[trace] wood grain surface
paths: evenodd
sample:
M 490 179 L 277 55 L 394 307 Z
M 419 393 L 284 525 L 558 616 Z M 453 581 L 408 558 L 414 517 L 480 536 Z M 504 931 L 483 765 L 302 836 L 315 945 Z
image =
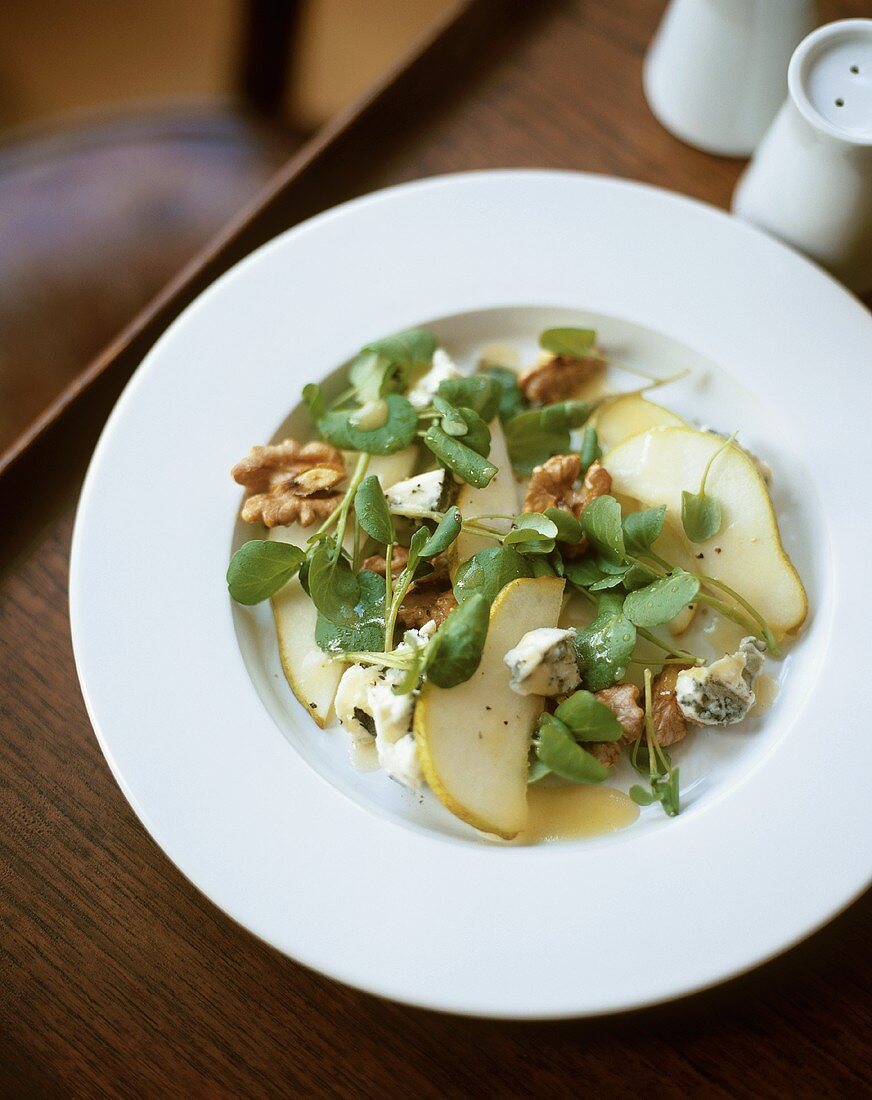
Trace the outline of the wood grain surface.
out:
M 72 517 L 84 466 L 120 375 L 108 375 L 51 434 L 50 445 L 0 483 L 0 768 L 0 1097 L 279 1097 L 283 1096 L 424 1097 L 632 1096 L 853 1097 L 872 1095 L 870 1024 L 872 902 L 868 895 L 809 941 L 750 975 L 675 1004 L 600 1020 L 531 1025 L 465 1020 L 397 1006 L 337 985 L 290 962 L 236 926 L 191 887 L 144 833 L 109 773 L 91 730 L 77 684 L 70 647 L 66 586 Z M 725 206 L 741 163 L 691 151 L 661 130 L 648 114 L 640 92 L 640 60 L 664 4 L 658 0 L 581 0 L 563 3 L 503 4 L 491 31 L 445 73 L 440 95 L 409 89 L 336 143 L 330 154 L 271 194 L 233 238 L 211 254 L 209 273 L 306 214 L 375 186 L 443 171 L 512 165 L 558 166 L 608 172 L 661 184 Z M 867 3 L 831 0 L 826 15 L 869 14 Z M 140 356 L 151 329 L 120 348 L 120 358 Z M 663 949 L 681 954 L 682 929 L 665 930 Z M 530 949 L 547 954 L 530 928 Z M 826 806 L 808 806 L 800 811 L 825 815 Z

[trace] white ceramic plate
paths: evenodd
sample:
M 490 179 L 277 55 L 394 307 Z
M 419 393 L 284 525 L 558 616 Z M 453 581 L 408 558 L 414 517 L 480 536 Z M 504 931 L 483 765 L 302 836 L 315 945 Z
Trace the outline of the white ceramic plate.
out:
M 78 669 L 92 721 L 114 774 L 144 825 L 181 870 L 232 918 L 292 957 L 352 985 L 405 1002 L 462 1013 L 539 1018 L 605 1013 L 673 998 L 743 972 L 803 938 L 855 898 L 870 881 L 870 834 L 865 759 L 869 729 L 859 696 L 867 679 L 870 582 L 861 555 L 868 538 L 864 487 L 872 456 L 868 419 L 872 317 L 834 281 L 788 249 L 721 213 L 668 193 L 609 179 L 555 172 L 494 172 L 434 179 L 378 193 L 326 213 L 273 241 L 225 275 L 178 319 L 147 356 L 107 424 L 85 484 L 76 525 L 71 572 L 72 625 Z M 687 759 L 686 810 L 674 821 L 652 811 L 623 833 L 593 840 L 524 848 L 485 843 L 425 798 L 423 806 L 382 775 L 361 775 L 348 768 L 343 734 L 317 731 L 284 685 L 264 616 L 231 608 L 223 581 L 229 555 L 242 536 L 235 519 L 241 496 L 227 474 L 235 459 L 279 430 L 306 380 L 321 379 L 373 337 L 427 322 L 462 359 L 495 339 L 529 339 L 546 324 L 578 319 L 594 322 L 612 348 L 661 372 L 690 364 L 694 377 L 668 404 L 733 429 L 774 464 L 787 541 L 808 586 L 813 612 L 793 654 L 778 705 L 754 731 L 717 738 Z

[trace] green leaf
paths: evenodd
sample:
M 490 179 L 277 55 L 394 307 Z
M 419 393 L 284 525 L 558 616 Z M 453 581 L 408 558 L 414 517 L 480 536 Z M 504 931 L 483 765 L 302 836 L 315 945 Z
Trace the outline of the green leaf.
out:
M 327 407 L 320 386 L 315 383 L 308 383 L 303 387 L 302 394 L 303 399 L 307 406 L 311 421 L 315 424 L 327 413 Z
M 437 340 L 429 331 L 417 329 L 410 329 L 374 341 L 366 345 L 363 351 L 378 354 L 405 371 L 407 378 L 416 368 L 427 367 L 432 363 L 433 354 L 437 346 Z
M 371 454 L 388 455 L 409 446 L 415 438 L 418 420 L 418 413 L 406 398 L 392 393 L 383 398 L 387 405 L 387 419 L 381 427 L 368 430 L 355 427 L 350 423 L 348 411 L 332 411 L 318 421 L 318 429 L 324 440 L 342 449 L 360 451 Z
M 720 531 L 723 520 L 723 512 L 721 504 L 716 498 L 704 493 L 694 494 L 683 490 L 681 512 L 683 528 L 689 540 L 695 543 L 702 543 L 713 537 Z
M 663 531 L 666 512 L 666 505 L 660 507 L 647 509 L 626 515 L 623 519 L 623 527 L 625 546 L 630 553 L 637 554 L 642 553 L 650 548 Z
M 359 595 L 350 621 L 346 626 L 336 625 L 319 612 L 315 630 L 315 642 L 323 651 L 333 654 L 381 650 L 384 640 L 385 594 L 385 579 L 377 574 L 366 570 L 358 574 Z
M 556 569 L 552 563 L 547 557 L 540 555 L 533 555 L 529 558 L 533 577 L 550 576 L 559 575 Z
M 540 347 L 554 355 L 572 359 L 582 359 L 590 354 L 596 341 L 596 330 L 571 327 L 559 327 L 546 330 L 540 335 L 539 340 Z
M 348 379 L 358 398 L 363 403 L 378 399 L 391 392 L 396 392 L 405 388 L 405 371 L 385 357 L 371 351 L 363 351 L 354 359 L 349 368 Z
M 568 452 L 570 445 L 570 430 L 583 424 L 589 417 L 596 405 L 581 401 L 565 401 L 519 413 L 505 423 L 507 445 L 513 466 L 519 471 L 528 473 L 532 472 L 533 467 L 544 462 L 553 455 Z
M 623 734 L 623 729 L 614 712 L 590 692 L 582 689 L 577 691 L 556 708 L 555 716 L 567 726 L 576 738 L 581 741 L 617 741 Z
M 634 783 L 630 788 L 628 793 L 631 799 L 637 804 L 641 806 L 648 806 L 659 800 L 659 797 L 640 785 Z
M 430 681 L 442 688 L 450 688 L 466 681 L 474 674 L 479 664 L 489 625 L 489 603 L 481 594 L 474 594 L 450 613 L 427 646 L 427 676 Z
M 636 627 L 623 613 L 623 596 L 613 592 L 605 592 L 599 597 L 597 618 L 586 628 L 577 632 L 576 647 L 583 676 L 589 690 L 596 692 L 610 686 L 624 676 L 636 643 Z
M 505 422 L 529 407 L 529 402 L 518 384 L 518 376 L 516 372 L 510 369 L 498 366 L 486 366 L 481 373 L 495 380 L 500 388 L 498 414 L 501 421 Z
M 441 414 L 441 423 L 442 430 L 452 437 L 460 438 L 466 435 L 468 428 L 466 421 L 460 414 L 459 410 L 446 399 L 437 395 L 432 400 L 434 409 Z
M 354 620 L 356 606 L 360 598 L 360 590 L 357 576 L 353 573 L 347 560 L 335 547 L 332 538 L 322 542 L 311 558 L 308 573 L 308 586 L 310 596 L 320 613 L 332 623 L 338 626 L 351 626 Z
M 354 508 L 357 521 L 362 529 L 372 538 L 384 545 L 395 542 L 392 518 L 377 475 L 370 475 L 363 480 L 357 489 L 354 500 Z
M 623 583 L 624 576 L 619 574 L 607 574 L 600 579 L 589 586 L 589 591 L 594 592 L 604 591 L 615 588 Z
M 670 816 L 677 816 L 680 811 L 679 782 L 679 768 L 677 767 L 670 771 L 668 775 L 654 779 L 652 783 L 652 790 L 661 803 L 665 812 Z
M 631 622 L 640 627 L 649 627 L 661 625 L 670 621 L 690 602 L 698 595 L 700 584 L 698 578 L 686 572 L 678 570 L 667 577 L 663 577 L 644 587 L 629 593 L 624 602 L 624 613 Z
M 462 521 L 461 513 L 455 508 L 451 508 L 444 515 L 433 532 L 421 546 L 420 556 L 427 559 L 431 558 L 444 551 L 453 543 L 460 533 Z
M 424 442 L 440 461 L 445 466 L 467 482 L 478 488 L 483 488 L 490 482 L 497 472 L 497 467 L 461 441 L 450 436 L 436 426 L 430 426 L 424 437 Z
M 550 774 L 550 769 L 541 761 L 537 759 L 532 759 L 529 766 L 527 783 L 530 785 Z
M 565 575 L 568 581 L 577 588 L 587 590 L 592 585 L 603 579 L 603 573 L 593 559 L 585 558 L 584 559 L 567 561 L 565 565 Z
M 254 605 L 268 598 L 286 584 L 299 570 L 306 556 L 305 551 L 291 544 L 269 540 L 253 540 L 245 543 L 233 556 L 228 568 L 226 578 L 230 595 L 237 602 L 244 605 Z
M 587 426 L 584 430 L 582 437 L 580 449 L 581 471 L 584 474 L 593 463 L 602 457 L 602 451 L 599 445 L 596 429 L 591 426 Z
M 582 530 L 596 550 L 609 562 L 622 565 L 626 556 L 623 533 L 620 506 L 613 496 L 605 495 L 592 500 L 584 509 L 581 519 Z
M 582 526 L 571 512 L 561 508 L 550 507 L 546 509 L 544 515 L 550 519 L 557 527 L 556 541 L 575 545 L 582 539 Z
M 530 512 L 525 512 L 518 515 L 515 519 L 510 530 L 506 534 L 503 541 L 503 546 L 510 546 L 530 542 L 554 541 L 557 535 L 558 529 L 554 521 L 542 513 Z
M 484 374 L 478 374 L 466 377 L 443 380 L 438 386 L 437 394 L 457 407 L 464 407 L 473 411 L 487 424 L 496 416 L 500 403 L 502 388 L 497 380 Z
M 533 570 L 528 562 L 511 547 L 499 546 L 490 546 L 480 551 L 459 565 L 453 580 L 453 590 L 458 602 L 462 604 L 475 595 L 482 595 L 490 605 L 505 585 L 518 578 L 534 576 Z
M 554 716 L 546 714 L 541 718 L 536 743 L 536 756 L 549 770 L 565 779 L 578 783 L 600 783 L 610 775 L 609 768 L 599 762 L 578 744 L 565 724 Z
M 623 584 L 626 591 L 629 592 L 646 586 L 658 579 L 658 574 L 648 567 L 636 560 L 627 571 L 623 575 Z

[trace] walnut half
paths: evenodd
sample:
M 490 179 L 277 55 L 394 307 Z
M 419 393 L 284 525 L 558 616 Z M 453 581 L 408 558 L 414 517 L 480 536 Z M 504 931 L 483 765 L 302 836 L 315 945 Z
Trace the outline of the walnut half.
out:
M 343 497 L 338 487 L 347 475 L 342 453 L 336 448 L 319 440 L 300 444 L 290 438 L 278 444 L 252 447 L 248 455 L 235 465 L 231 472 L 234 479 L 251 493 L 242 509 L 242 520 L 251 523 L 261 521 L 269 528 L 296 522 L 305 527 L 330 515 Z
M 518 385 L 532 403 L 536 405 L 546 405 L 575 397 L 580 387 L 604 368 L 604 361 L 594 355 L 578 359 L 561 356 L 554 356 L 545 359 L 522 373 L 518 380 Z
M 588 469 L 579 488 L 575 484 L 580 474 L 581 462 L 578 454 L 552 456 L 544 464 L 535 467 L 528 484 L 523 506 L 524 512 L 543 512 L 549 507 L 566 509 L 579 520 L 585 508 L 593 499 L 608 494 L 611 489 L 611 478 L 607 470 L 596 460 Z M 564 555 L 571 557 L 579 555 L 587 549 L 587 539 L 583 538 L 575 547 L 564 547 Z

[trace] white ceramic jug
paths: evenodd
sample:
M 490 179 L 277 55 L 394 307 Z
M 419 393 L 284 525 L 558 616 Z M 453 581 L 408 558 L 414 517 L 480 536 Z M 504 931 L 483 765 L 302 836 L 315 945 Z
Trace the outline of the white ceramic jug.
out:
M 872 18 L 834 22 L 815 31 L 797 49 L 789 65 L 787 99 L 740 180 L 733 197 L 734 213 L 761 226 L 814 258 L 854 290 L 861 293 L 872 289 Z
M 683 141 L 712 153 L 736 156 L 750 155 L 784 99 L 787 69 L 792 51 L 817 22 L 815 0 L 671 0 L 648 52 L 644 70 L 644 88 L 649 105 L 660 122 Z

